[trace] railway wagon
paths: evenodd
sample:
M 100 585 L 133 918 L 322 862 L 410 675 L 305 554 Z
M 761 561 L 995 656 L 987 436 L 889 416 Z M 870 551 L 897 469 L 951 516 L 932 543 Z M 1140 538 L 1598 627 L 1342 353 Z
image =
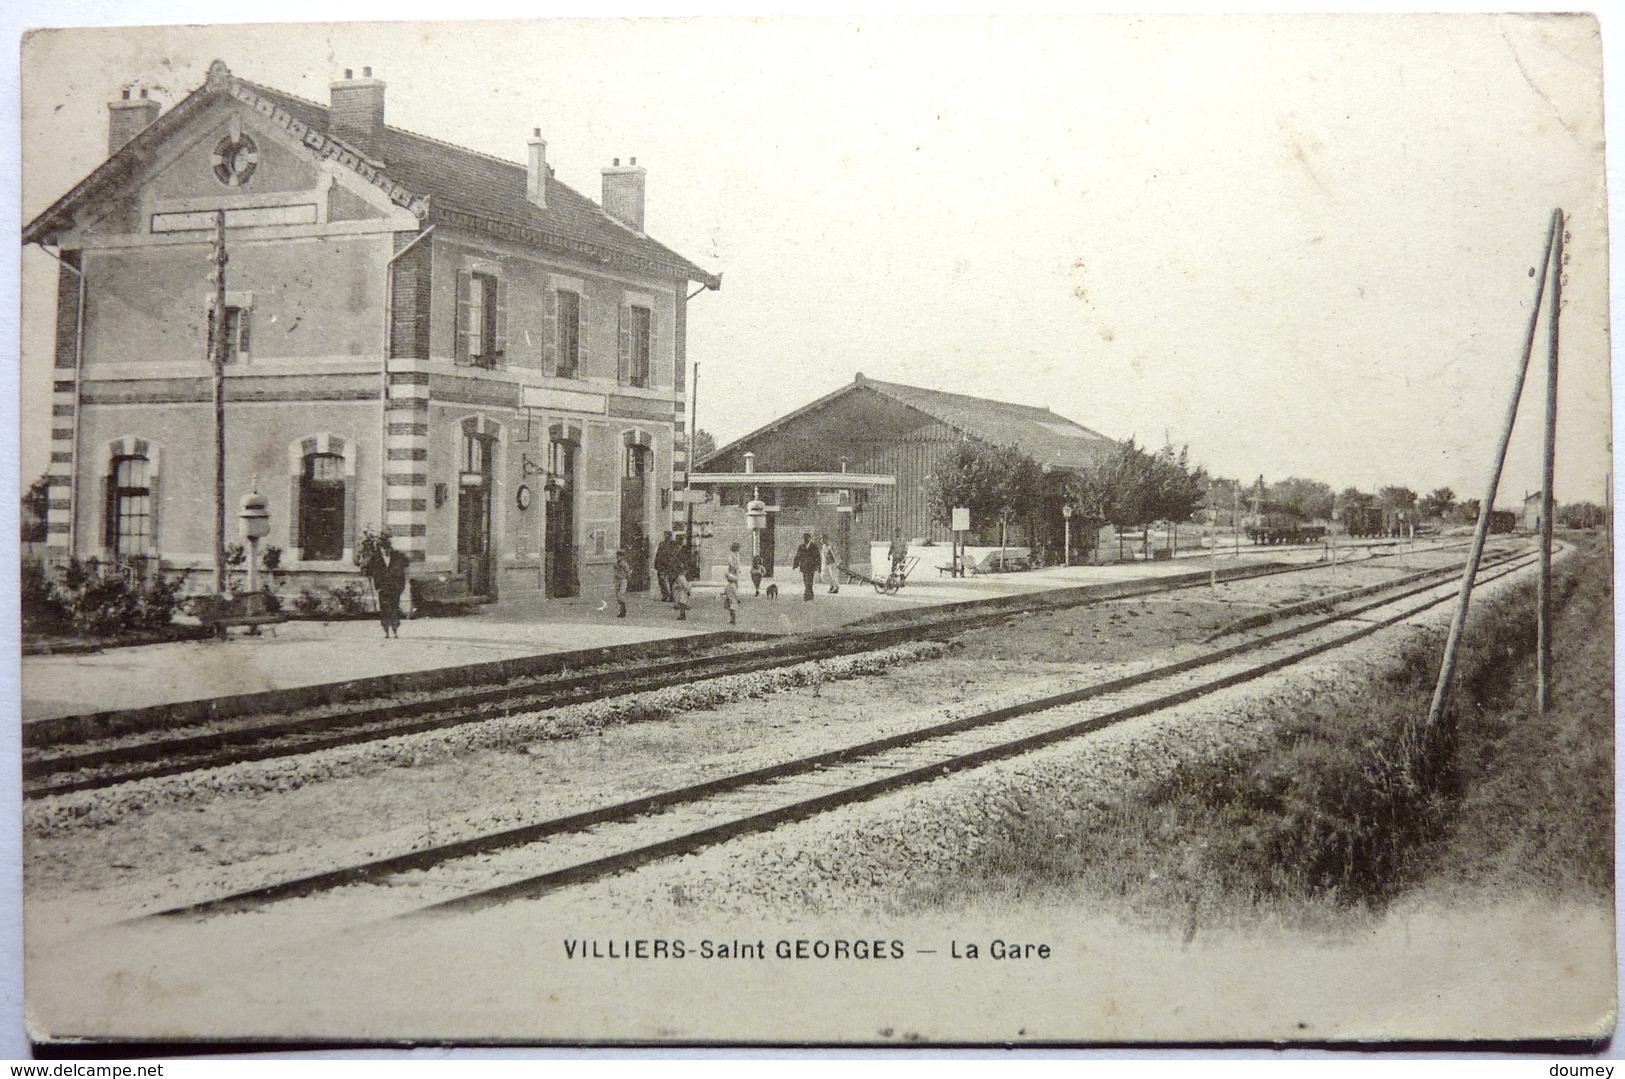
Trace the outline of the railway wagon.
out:
M 1383 512 L 1378 506 L 1345 506 L 1342 511 L 1342 520 L 1346 534 L 1351 537 L 1362 538 L 1369 538 L 1386 535 L 1387 530 Z
M 1298 544 L 1321 542 L 1328 531 L 1324 525 L 1308 522 L 1297 512 L 1288 508 L 1265 504 L 1260 511 L 1244 519 L 1244 531 L 1250 542 L 1260 545 Z
M 1490 515 L 1489 530 L 1490 534 L 1510 534 L 1517 530 L 1519 524 L 1520 516 L 1517 512 L 1505 510 L 1492 510 Z

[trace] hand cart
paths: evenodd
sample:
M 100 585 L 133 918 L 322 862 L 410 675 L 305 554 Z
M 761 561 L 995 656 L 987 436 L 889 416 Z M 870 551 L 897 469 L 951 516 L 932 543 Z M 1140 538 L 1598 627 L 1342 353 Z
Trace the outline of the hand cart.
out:
M 838 567 L 849 579 L 871 585 L 878 594 L 894 595 L 904 587 L 908 578 L 920 561 L 919 557 L 910 557 L 902 564 L 894 567 L 885 578 L 872 577 L 846 566 Z

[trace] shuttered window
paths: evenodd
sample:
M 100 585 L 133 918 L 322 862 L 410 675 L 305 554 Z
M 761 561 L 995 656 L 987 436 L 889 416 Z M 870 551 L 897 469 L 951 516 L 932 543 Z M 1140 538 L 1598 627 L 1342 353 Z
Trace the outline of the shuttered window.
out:
M 634 305 L 621 307 L 619 380 L 620 384 L 646 388 L 651 382 L 652 344 L 652 318 L 649 308 Z
M 557 360 L 556 373 L 558 377 L 575 378 L 579 375 L 580 347 L 580 297 L 576 292 L 560 290 L 556 294 L 557 320 Z
M 456 363 L 491 368 L 501 361 L 507 345 L 507 283 L 495 274 L 462 270 L 458 275 L 456 346 Z
M 229 364 L 246 361 L 250 354 L 251 309 L 243 306 L 230 305 L 225 308 L 225 351 L 224 362 Z M 215 323 L 211 301 L 207 321 L 206 354 L 208 361 L 213 362 L 215 343 L 214 339 Z

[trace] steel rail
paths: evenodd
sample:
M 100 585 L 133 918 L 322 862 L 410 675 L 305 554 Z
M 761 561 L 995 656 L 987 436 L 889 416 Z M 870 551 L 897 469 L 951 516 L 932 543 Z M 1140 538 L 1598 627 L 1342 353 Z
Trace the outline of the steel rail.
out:
M 409 916 L 424 916 L 482 909 L 545 894 L 681 854 L 688 854 L 749 833 L 766 831 L 834 809 L 993 762 L 1019 756 L 1047 746 L 1088 734 L 1136 717 L 1159 711 L 1247 682 L 1372 635 L 1453 598 L 1447 595 L 1350 633 L 1227 676 L 1088 719 L 914 768 L 757 814 L 741 817 L 648 845 L 435 903 L 412 912 Z M 1040 700 L 1021 710 L 1025 713 L 1057 707 L 1069 701 L 1050 704 Z M 1533 563 L 1532 559 L 1520 566 L 1504 570 L 1498 577 Z
M 148 917 L 218 914 L 259 908 L 274 902 L 311 895 L 399 873 L 425 870 L 449 861 L 491 853 L 611 823 L 626 822 L 681 805 L 695 803 L 739 789 L 848 764 L 891 750 L 998 724 L 1023 716 L 1119 693 L 1269 647 L 1440 587 L 1437 582 L 1405 588 L 1397 593 L 1306 624 L 1135 674 L 800 758 L 553 819 L 243 891 L 159 912 Z M 718 825 L 693 834 L 544 875 L 547 890 L 708 845 L 737 834 L 812 815 L 844 802 L 862 800 L 904 785 L 1034 748 L 1244 682 L 1367 636 L 1449 599 L 1447 595 L 1279 660 L 1135 706 L 1065 728 L 1072 734 L 1032 736 L 906 773 L 909 778 L 889 777 L 784 808 Z M 1533 555 L 1524 555 L 1518 563 L 1501 569 L 1496 578 L 1533 564 Z
M 1205 583 L 1207 574 L 1182 574 L 1178 578 L 1125 582 L 1093 588 L 1088 596 L 1056 598 L 1054 591 L 925 609 L 921 617 L 901 624 L 851 627 L 711 656 L 689 656 L 628 671 L 581 674 L 567 678 L 548 676 L 437 695 L 424 700 L 378 704 L 307 718 L 232 726 L 199 734 L 178 733 L 151 738 L 128 737 L 119 745 L 81 748 L 25 750 L 22 768 L 25 801 L 252 761 L 267 760 L 604 699 L 652 689 L 750 673 L 873 650 L 908 641 L 961 632 L 1019 615 L 1188 589 Z M 1230 581 L 1325 567 L 1325 563 L 1270 565 L 1232 568 Z

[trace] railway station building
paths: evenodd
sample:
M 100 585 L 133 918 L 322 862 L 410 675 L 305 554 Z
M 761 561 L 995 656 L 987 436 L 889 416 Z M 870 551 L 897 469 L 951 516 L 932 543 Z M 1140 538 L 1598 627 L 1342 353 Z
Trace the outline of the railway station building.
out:
M 619 546 L 634 554 L 634 587 L 647 587 L 650 542 L 673 522 L 673 469 L 685 467 L 686 302 L 721 281 L 645 233 L 645 169 L 632 161 L 603 169 L 599 204 L 556 180 L 540 130 L 516 132 L 514 162 L 386 125 L 384 81 L 346 71 L 322 105 L 238 78 L 216 60 L 203 84 L 165 111 L 143 93 L 111 102 L 108 158 L 24 229 L 23 238 L 59 260 L 47 545 L 52 558 L 138 559 L 188 573 L 188 590 L 207 589 L 214 548 L 213 330 L 216 289 L 210 275 L 217 214 L 223 212 L 227 247 L 224 380 L 228 540 L 242 496 L 255 489 L 268 500 L 272 543 L 294 585 L 332 588 L 355 576 L 354 552 L 364 529 L 384 527 L 413 560 L 413 576 L 437 576 L 487 600 L 509 592 L 567 596 L 608 583 Z
M 862 516 L 868 533 L 877 541 L 888 541 L 897 529 L 908 539 L 944 542 L 951 538 L 947 527 L 934 520 L 927 493 L 932 471 L 957 443 L 968 440 L 995 445 L 1015 445 L 1032 457 L 1052 479 L 1091 466 L 1114 451 L 1114 440 L 1046 409 L 872 379 L 858 373 L 852 382 L 717 450 L 697 462 L 696 482 L 706 473 L 744 473 L 748 457 L 755 472 L 840 474 L 892 477 L 891 485 L 875 485 L 866 493 Z M 1039 514 L 1029 525 L 1038 534 L 1013 539 L 1059 556 L 1067 525 L 1057 484 L 1047 483 Z M 1074 552 L 1093 548 L 1095 538 L 1074 527 Z

